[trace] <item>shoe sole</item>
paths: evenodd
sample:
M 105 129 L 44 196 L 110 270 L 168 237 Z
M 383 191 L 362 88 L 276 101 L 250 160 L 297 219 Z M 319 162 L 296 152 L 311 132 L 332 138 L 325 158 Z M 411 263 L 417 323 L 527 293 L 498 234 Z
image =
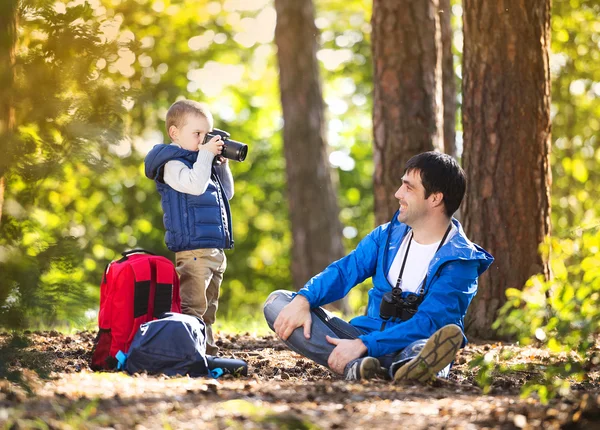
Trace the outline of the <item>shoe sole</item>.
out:
M 385 372 L 380 369 L 382 369 L 379 360 L 373 357 L 366 357 L 362 362 L 360 368 L 360 376 L 361 380 L 367 380 L 377 378 L 385 375 Z
M 425 382 L 431 379 L 440 371 L 453 361 L 463 342 L 463 334 L 461 329 L 456 325 L 448 325 L 441 328 L 430 337 L 421 351 L 416 357 L 397 370 L 394 376 L 394 382 L 407 381 L 414 381 Z

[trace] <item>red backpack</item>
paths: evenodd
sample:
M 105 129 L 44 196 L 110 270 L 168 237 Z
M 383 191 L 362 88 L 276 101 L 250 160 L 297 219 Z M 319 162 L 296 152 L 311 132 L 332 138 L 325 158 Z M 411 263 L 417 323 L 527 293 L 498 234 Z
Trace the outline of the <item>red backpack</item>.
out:
M 94 343 L 90 368 L 94 370 L 109 370 L 117 367 L 116 355 L 120 351 L 127 353 L 130 345 L 140 325 L 158 318 L 165 312 L 181 312 L 181 304 L 178 275 L 172 262 L 166 258 L 140 249 L 135 249 L 122 253 L 123 258 L 112 262 L 107 266 L 101 285 L 99 320 L 99 331 Z

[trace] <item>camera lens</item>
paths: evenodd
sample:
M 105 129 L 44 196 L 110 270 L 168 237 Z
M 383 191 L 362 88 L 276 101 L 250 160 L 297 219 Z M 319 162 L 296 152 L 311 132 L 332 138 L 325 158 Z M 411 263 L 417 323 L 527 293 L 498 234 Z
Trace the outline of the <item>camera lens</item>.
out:
M 241 162 L 245 160 L 248 150 L 248 146 L 244 144 L 235 141 L 229 140 L 224 141 L 225 144 L 221 155 L 226 158 Z
M 238 155 L 237 160 L 241 162 L 244 161 L 247 155 L 248 150 L 248 146 L 246 145 L 242 145 L 244 146 L 241 146 L 238 152 Z

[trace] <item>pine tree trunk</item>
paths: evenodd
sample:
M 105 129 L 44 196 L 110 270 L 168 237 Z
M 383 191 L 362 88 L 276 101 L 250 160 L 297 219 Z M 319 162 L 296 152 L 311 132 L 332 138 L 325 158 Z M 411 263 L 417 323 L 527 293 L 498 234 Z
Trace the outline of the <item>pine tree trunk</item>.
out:
M 405 164 L 409 158 L 419 153 L 435 149 L 443 151 L 443 121 L 441 53 L 441 31 L 438 11 L 439 5 L 438 0 L 374 0 L 372 20 L 372 39 L 374 70 L 374 98 L 373 102 L 375 215 L 377 224 L 386 223 L 398 208 L 398 202 L 393 195 L 400 186 Z
M 331 170 L 329 166 L 325 133 L 325 118 L 318 61 L 316 57 L 318 32 L 314 23 L 314 11 L 312 0 L 276 0 L 277 22 L 275 36 L 278 52 L 281 98 L 284 120 L 284 148 L 286 164 L 288 199 L 293 238 L 292 261 L 291 266 L 295 289 L 299 289 L 311 278 L 330 264 L 344 255 L 341 223 L 339 219 L 339 208 Z
M 469 333 L 482 338 L 492 338 L 496 334 L 490 329 L 499 309 L 505 302 L 505 289 L 510 288 L 522 289 L 529 276 L 541 273 L 549 277 L 549 264 L 541 258 L 539 248 L 549 235 L 550 225 L 550 82 L 549 59 L 550 27 L 550 1 L 506 0 L 495 2 L 480 0 L 464 0 L 464 28 L 463 107 L 464 147 L 463 164 L 469 181 L 464 206 L 464 224 L 468 237 L 492 253 L 496 259 L 492 267 L 480 278 L 479 291 L 467 314 L 466 326 Z
M 3 154 L 0 163 L 0 224 L 2 219 L 2 214 L 6 182 L 5 176 L 9 166 L 9 161 L 7 143 L 10 141 L 9 136 L 14 131 L 15 125 L 15 113 L 13 101 L 12 92 L 15 76 L 15 56 L 17 37 L 18 0 L 3 0 L 0 3 L 0 88 L 2 88 L 0 99 L 0 153 Z
M 444 137 L 444 152 L 457 159 L 457 151 L 455 139 L 456 115 L 457 104 L 456 97 L 456 80 L 454 68 L 454 59 L 452 50 L 453 34 L 451 23 L 451 11 L 450 0 L 439 0 L 442 49 L 442 73 L 443 89 L 444 121 L 443 129 Z

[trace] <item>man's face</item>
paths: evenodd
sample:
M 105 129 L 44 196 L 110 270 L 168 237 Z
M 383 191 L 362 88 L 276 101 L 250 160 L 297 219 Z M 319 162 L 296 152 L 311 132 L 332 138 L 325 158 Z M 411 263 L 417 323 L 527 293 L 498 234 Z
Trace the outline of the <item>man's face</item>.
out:
M 414 223 L 428 214 L 430 209 L 429 199 L 432 195 L 425 199 L 425 190 L 421 182 L 420 171 L 413 170 L 402 177 L 402 184 L 395 194 L 395 197 L 399 200 L 400 212 L 398 216 L 398 220 L 410 226 L 414 226 Z
M 211 129 L 210 125 L 207 119 L 200 115 L 188 115 L 184 126 L 180 128 L 176 128 L 176 138 L 172 139 L 183 148 L 190 151 L 198 151 L 198 147 L 203 141 L 205 136 Z

